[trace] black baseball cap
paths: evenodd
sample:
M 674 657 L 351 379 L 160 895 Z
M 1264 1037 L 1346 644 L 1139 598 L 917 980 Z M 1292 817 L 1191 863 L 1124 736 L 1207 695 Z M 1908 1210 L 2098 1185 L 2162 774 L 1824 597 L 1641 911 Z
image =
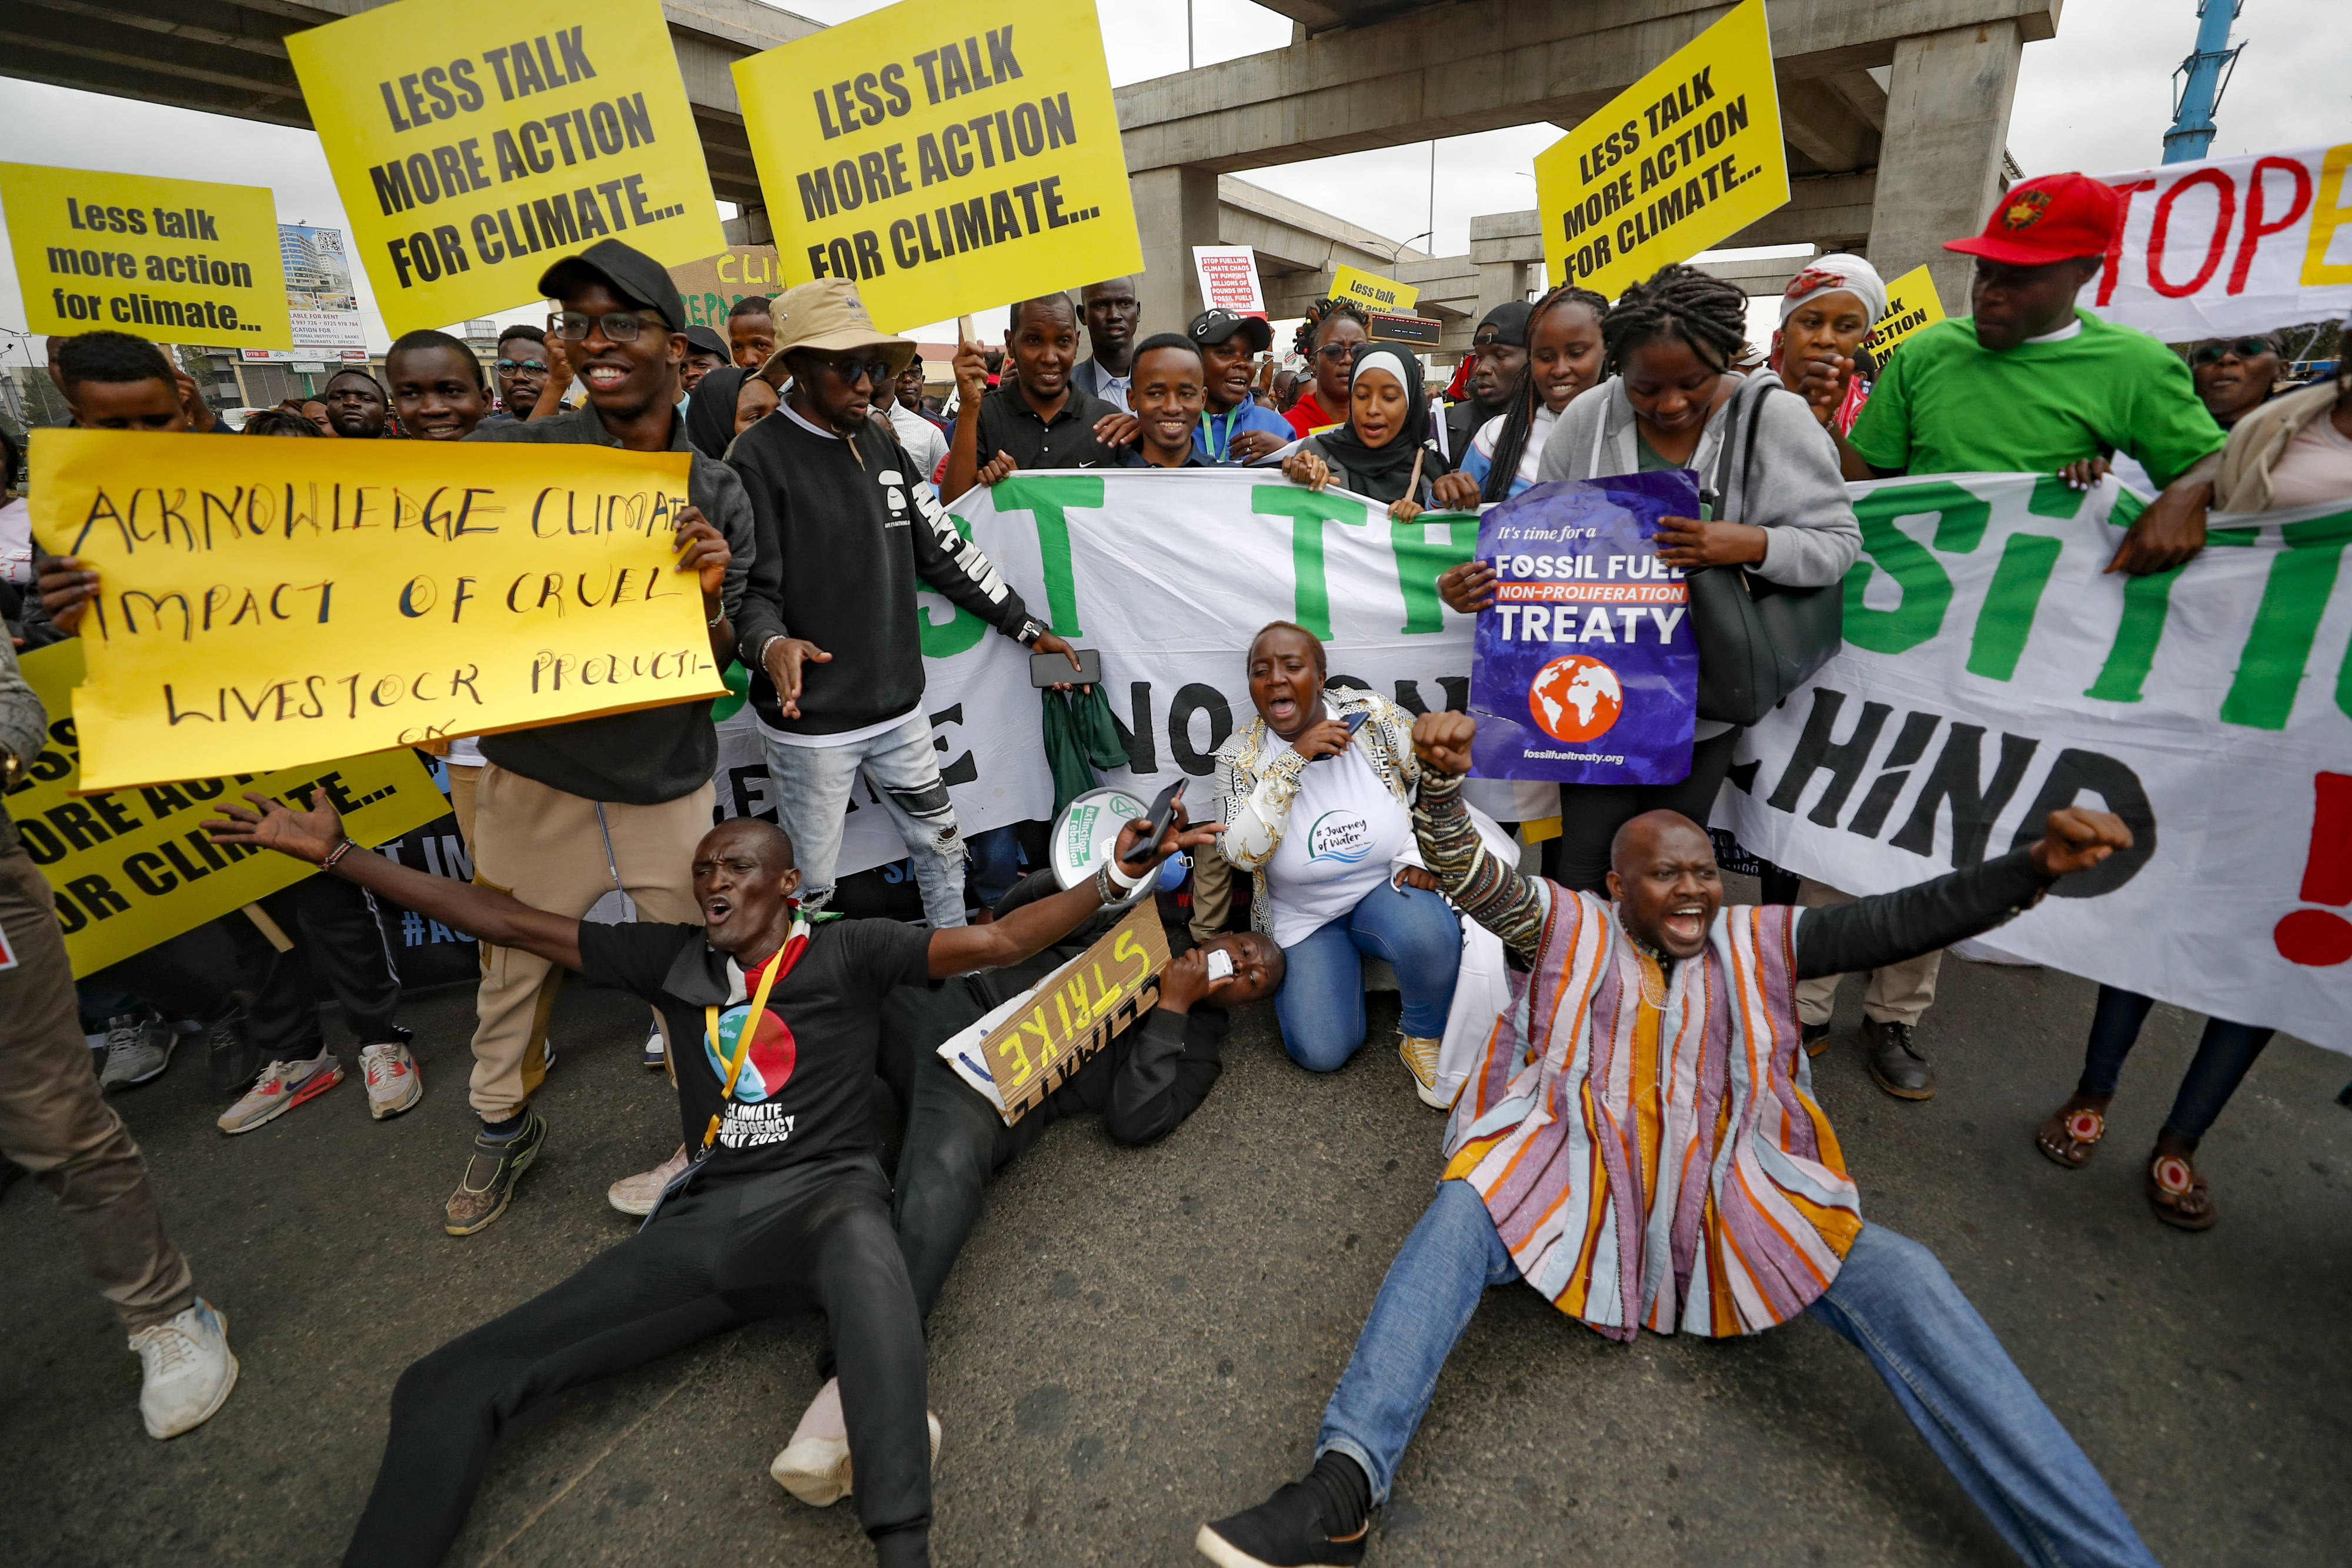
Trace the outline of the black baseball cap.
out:
M 1192 319 L 1187 333 L 1197 348 L 1223 344 L 1237 332 L 1244 334 L 1253 352 L 1263 352 L 1269 349 L 1272 341 L 1272 329 L 1264 318 L 1243 315 L 1221 308 L 1205 311 Z
M 1523 301 L 1509 301 L 1497 307 L 1483 318 L 1474 334 L 1474 342 L 1497 342 L 1509 347 L 1527 347 L 1527 329 L 1532 311 L 1532 306 Z M 1492 336 L 1488 335 L 1488 328 L 1493 328 Z
M 687 322 L 681 298 L 666 270 L 646 255 L 616 239 L 606 238 L 596 243 L 579 255 L 558 260 L 541 277 L 538 287 L 544 298 L 562 299 L 566 289 L 592 283 L 602 283 L 632 307 L 655 310 L 663 316 L 673 331 L 683 330 Z
M 723 360 L 732 357 L 730 347 L 711 328 L 694 324 L 686 329 L 689 351 L 716 354 Z

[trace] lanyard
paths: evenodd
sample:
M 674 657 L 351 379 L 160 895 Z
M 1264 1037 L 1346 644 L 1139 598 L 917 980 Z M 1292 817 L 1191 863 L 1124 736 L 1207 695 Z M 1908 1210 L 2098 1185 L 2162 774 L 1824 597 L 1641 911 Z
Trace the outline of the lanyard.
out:
M 788 939 L 759 982 L 739 1036 L 722 1088 L 722 1107 L 731 1097 L 772 989 L 776 981 L 795 964 L 808 945 L 809 926 L 805 920 L 795 919 Z M 712 1057 L 719 1055 L 719 1007 L 706 1007 L 706 1023 Z M 722 1112 L 713 1113 L 702 1142 L 702 1150 L 709 1150 L 722 1124 Z
M 1204 444 L 1208 448 L 1211 461 L 1222 463 L 1227 460 L 1233 421 L 1239 417 L 1242 409 L 1237 403 L 1225 416 L 1223 429 L 1220 432 L 1217 416 L 1213 413 L 1206 416 L 1208 437 Z

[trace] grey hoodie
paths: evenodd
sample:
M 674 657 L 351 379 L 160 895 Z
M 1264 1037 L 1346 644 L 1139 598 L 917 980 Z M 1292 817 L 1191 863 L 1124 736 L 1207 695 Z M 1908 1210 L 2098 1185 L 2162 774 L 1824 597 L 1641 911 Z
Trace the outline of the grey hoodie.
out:
M 1743 432 L 1754 422 L 1756 437 L 1746 472 L 1727 474 L 1717 516 L 1771 530 L 1763 563 L 1749 569 L 1767 580 L 1790 587 L 1818 587 L 1841 580 L 1859 554 L 1862 539 L 1832 438 L 1811 416 L 1801 398 L 1781 387 L 1776 375 L 1768 371 L 1742 381 L 1708 422 L 1689 465 L 1706 487 L 1714 482 L 1724 432 L 1735 423 Z M 1543 447 L 1538 481 L 1577 480 L 1638 471 L 1634 415 L 1620 378 L 1613 377 L 1579 395 L 1560 415 Z

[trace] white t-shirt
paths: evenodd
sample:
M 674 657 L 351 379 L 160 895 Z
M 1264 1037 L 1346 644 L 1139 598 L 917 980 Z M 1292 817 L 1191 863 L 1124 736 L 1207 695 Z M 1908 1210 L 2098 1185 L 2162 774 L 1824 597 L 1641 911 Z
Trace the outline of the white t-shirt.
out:
M 29 586 L 34 580 L 33 564 L 34 551 L 28 501 L 24 497 L 17 497 L 0 508 L 0 580 L 19 586 Z
M 1388 878 L 1398 863 L 1417 863 L 1408 809 L 1382 783 L 1357 745 L 1338 755 L 1307 763 L 1266 873 L 1272 935 L 1278 946 L 1294 946 L 1333 920 L 1343 917 L 1369 893 Z M 1265 758 L 1269 766 L 1282 755 L 1275 752 Z
M 486 765 L 487 760 L 480 749 L 478 737 L 468 737 L 450 739 L 449 748 L 444 759 L 446 766 L 480 768 Z
M 936 474 L 948 454 L 947 440 L 936 426 L 893 398 L 887 411 L 894 432 L 915 463 L 918 472 L 926 479 Z

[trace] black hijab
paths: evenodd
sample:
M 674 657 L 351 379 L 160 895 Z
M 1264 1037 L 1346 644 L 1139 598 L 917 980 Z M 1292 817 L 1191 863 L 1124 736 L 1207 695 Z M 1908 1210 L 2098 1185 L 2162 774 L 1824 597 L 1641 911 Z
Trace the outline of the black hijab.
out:
M 697 450 L 714 459 L 721 459 L 735 436 L 737 401 L 747 371 L 730 365 L 708 371 L 690 394 L 686 422 L 688 443 Z
M 1420 361 L 1413 353 L 1369 343 L 1359 348 L 1350 375 L 1350 395 L 1348 423 L 1317 438 L 1330 463 L 1345 470 L 1347 488 L 1384 505 L 1405 498 L 1417 455 L 1421 460 L 1421 484 L 1424 486 L 1452 467 L 1432 443 L 1430 410 Z M 1371 369 L 1382 370 L 1401 382 L 1408 407 L 1403 426 L 1387 444 L 1375 447 L 1363 443 L 1354 424 L 1352 392 L 1357 379 Z

